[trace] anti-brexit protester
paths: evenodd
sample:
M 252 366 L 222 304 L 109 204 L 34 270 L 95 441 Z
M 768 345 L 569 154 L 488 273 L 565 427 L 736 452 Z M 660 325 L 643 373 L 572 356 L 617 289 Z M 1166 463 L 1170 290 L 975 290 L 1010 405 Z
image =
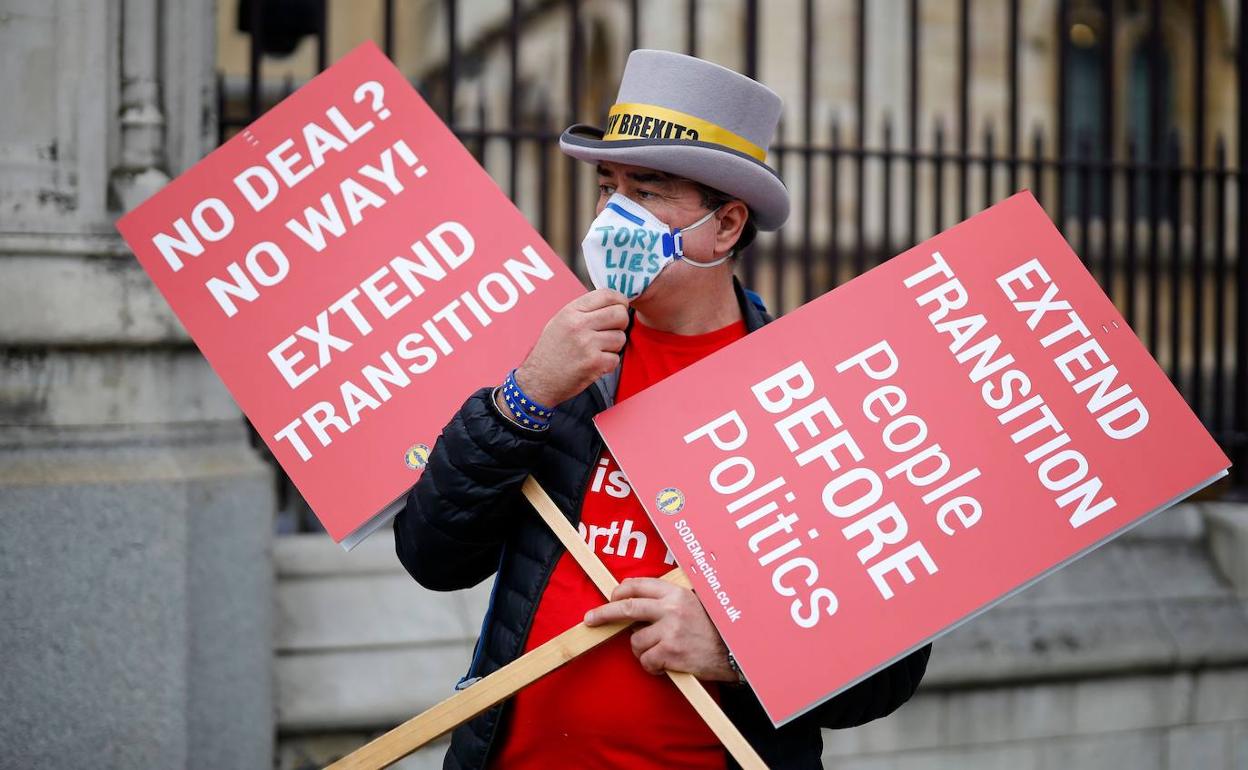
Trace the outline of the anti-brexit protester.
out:
M 675 563 L 591 422 L 596 414 L 759 328 L 771 320 L 759 301 L 733 278 L 734 261 L 760 230 L 777 230 L 789 216 L 789 193 L 765 157 L 782 109 L 777 94 L 749 78 L 709 62 L 669 52 L 641 50 L 631 53 L 605 130 L 574 124 L 559 139 L 563 152 L 596 166 L 599 183 L 595 217 L 582 242 L 582 257 L 595 289 L 556 312 L 531 350 L 516 349 L 510 375 L 473 393 L 443 431 L 394 525 L 398 555 L 414 579 L 432 590 L 456 590 L 495 577 L 491 600 L 464 687 L 579 623 L 635 622 L 634 628 L 564 666 L 453 731 L 446 768 L 728 768 L 733 761 L 690 705 L 662 674 L 665 670 L 691 673 L 700 679 L 771 768 L 819 768 L 823 728 L 850 728 L 887 715 L 911 697 L 926 669 L 930 645 L 912 653 L 778 729 L 774 729 L 694 592 L 657 579 Z M 621 584 L 608 603 L 521 496 L 520 486 L 530 474 L 538 480 Z M 822 660 L 791 660 L 793 667 L 817 670 Z

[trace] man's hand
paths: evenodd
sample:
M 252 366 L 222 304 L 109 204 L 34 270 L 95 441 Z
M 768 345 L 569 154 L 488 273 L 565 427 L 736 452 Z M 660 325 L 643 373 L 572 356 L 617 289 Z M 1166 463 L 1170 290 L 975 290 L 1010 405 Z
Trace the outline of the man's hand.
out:
M 516 372 L 517 383 L 527 396 L 541 404 L 552 408 L 578 394 L 600 377 L 615 369 L 618 364 L 618 354 L 625 344 L 625 329 L 628 323 L 627 298 L 619 292 L 607 289 L 598 289 L 576 298 L 555 314 L 547 323 L 533 349 Z
M 611 595 L 611 602 L 589 611 L 583 619 L 587 625 L 594 626 L 623 621 L 643 623 L 631 636 L 632 650 L 646 671 L 657 675 L 667 671 L 688 672 L 702 680 L 736 682 L 737 678 L 727 661 L 727 648 L 693 591 L 653 578 L 631 578 L 622 582 Z

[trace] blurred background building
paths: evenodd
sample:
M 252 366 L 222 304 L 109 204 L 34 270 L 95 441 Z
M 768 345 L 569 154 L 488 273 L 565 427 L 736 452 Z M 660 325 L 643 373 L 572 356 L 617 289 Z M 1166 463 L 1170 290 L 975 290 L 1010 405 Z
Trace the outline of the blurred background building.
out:
M 691 52 L 761 79 L 785 98 L 784 122 L 769 157 L 791 189 L 795 214 L 782 231 L 761 236 L 741 262 L 740 275 L 777 313 L 791 309 L 1022 187 L 1032 190 L 1237 466 L 1236 475 L 939 640 L 921 693 L 892 717 L 860 729 L 825 734 L 827 765 L 842 768 L 1248 768 L 1248 368 L 1248 199 L 1241 194 L 1248 154 L 1248 23 L 1244 0 L 338 0 L 0 0 L 0 618 L 0 767 L 317 767 L 448 695 L 468 661 L 489 586 L 446 596 L 422 591 L 400 569 L 385 530 L 347 555 L 332 543 L 267 453 L 113 229 L 113 221 L 358 43 L 376 40 L 570 265 L 593 211 L 593 170 L 557 153 L 557 133 L 572 121 L 602 123 L 629 49 L 649 47 Z M 440 767 L 440 745 L 407 760 L 408 767 Z

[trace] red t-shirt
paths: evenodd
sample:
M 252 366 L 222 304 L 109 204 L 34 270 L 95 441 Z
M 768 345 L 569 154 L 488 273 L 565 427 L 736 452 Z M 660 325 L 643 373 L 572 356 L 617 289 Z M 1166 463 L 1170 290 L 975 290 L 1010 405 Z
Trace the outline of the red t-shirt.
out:
M 491 763 L 491 768 L 548 770 L 553 767 L 586 767 L 637 770 L 679 768 L 724 770 L 726 756 L 721 744 L 667 677 L 648 675 L 632 653 L 628 630 L 519 691 L 509 705 L 500 746 Z M 581 513 L 580 533 L 616 578 L 659 577 L 672 569 L 675 563 L 609 451 L 604 450 L 591 477 Z M 635 320 L 626 349 L 616 399 L 618 403 L 746 334 L 744 320 L 705 334 L 686 336 L 652 330 Z M 583 620 L 586 611 L 606 601 L 567 552 L 560 559 L 540 600 L 525 649 L 526 653 Z

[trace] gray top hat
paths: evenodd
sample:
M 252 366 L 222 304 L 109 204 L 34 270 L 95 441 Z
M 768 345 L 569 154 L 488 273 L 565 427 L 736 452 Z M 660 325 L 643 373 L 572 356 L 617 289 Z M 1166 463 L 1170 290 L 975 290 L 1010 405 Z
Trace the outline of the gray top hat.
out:
M 605 130 L 579 123 L 566 129 L 559 139 L 562 152 L 589 163 L 604 160 L 652 168 L 700 182 L 744 201 L 753 210 L 757 226 L 763 230 L 776 230 L 788 219 L 790 204 L 787 190 L 775 170 L 765 163 L 767 148 L 775 134 L 782 106 L 780 97 L 765 85 L 711 62 L 672 52 L 640 49 L 630 53 L 620 83 L 616 104 L 610 109 Z

